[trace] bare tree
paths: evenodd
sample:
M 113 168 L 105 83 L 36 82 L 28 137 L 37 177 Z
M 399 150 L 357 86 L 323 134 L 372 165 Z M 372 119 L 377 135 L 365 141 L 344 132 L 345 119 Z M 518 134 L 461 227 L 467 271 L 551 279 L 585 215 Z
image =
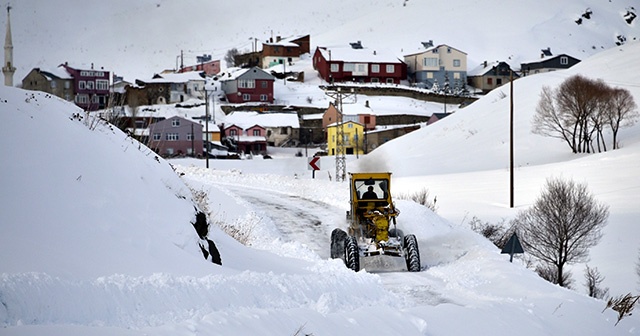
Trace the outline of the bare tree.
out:
M 596 201 L 593 196 L 589 193 L 585 184 L 577 184 L 572 181 L 567 181 L 557 178 L 547 179 L 545 187 L 540 196 L 529 209 L 520 212 L 514 220 L 514 224 L 517 226 L 526 250 L 543 263 L 553 265 L 557 269 L 555 282 L 564 287 L 567 281 L 563 277 L 564 266 L 569 263 L 585 260 L 588 256 L 588 249 L 597 244 L 602 235 L 601 230 L 606 224 L 609 212 L 607 206 Z
M 239 56 L 239 51 L 235 48 L 231 48 L 233 49 L 228 50 L 224 58 L 228 67 L 232 67 L 236 65 L 235 58 L 238 54 Z
M 566 142 L 574 153 L 587 153 L 595 151 L 594 144 L 594 135 L 598 151 L 606 151 L 606 146 L 603 135 L 604 127 L 610 127 L 614 135 L 614 144 L 612 148 L 616 149 L 617 134 L 619 127 L 635 123 L 638 116 L 633 98 L 627 90 L 613 89 L 602 80 L 592 80 L 579 75 L 575 75 L 567 79 L 555 90 L 543 86 L 532 124 L 532 133 L 559 138 Z
M 586 264 L 585 275 L 585 285 L 588 291 L 588 295 L 593 298 L 602 299 L 607 296 L 609 292 L 609 288 L 602 288 L 602 282 L 604 281 L 605 277 L 601 275 L 601 274 L 597 268 L 591 268 Z
M 613 150 L 619 148 L 617 137 L 619 129 L 622 127 L 626 127 L 631 126 L 636 123 L 640 115 L 637 109 L 637 105 L 634 100 L 633 97 L 627 89 L 616 88 L 612 90 L 609 101 L 606 117 L 608 124 L 612 131 Z

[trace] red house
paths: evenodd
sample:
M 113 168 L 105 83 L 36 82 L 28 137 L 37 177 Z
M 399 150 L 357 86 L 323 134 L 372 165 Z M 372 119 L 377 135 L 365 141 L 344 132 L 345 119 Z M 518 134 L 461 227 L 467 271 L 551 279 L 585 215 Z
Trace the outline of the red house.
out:
M 353 43 L 351 48 L 332 48 L 320 47 L 316 48 L 313 57 L 313 66 L 319 73 L 321 78 L 330 83 L 337 82 L 385 83 L 391 83 L 398 84 L 407 77 L 407 65 L 393 54 L 382 51 L 363 48 L 359 42 Z
M 60 65 L 68 72 L 73 79 L 73 83 L 75 95 L 74 100 L 76 105 L 87 111 L 93 111 L 106 108 L 108 103 L 111 73 L 102 69 L 95 69 L 92 63 L 89 69 L 79 69 L 69 66 L 67 62 Z
M 248 153 L 257 154 L 266 153 L 267 146 L 266 131 L 264 127 L 257 125 L 252 126 L 244 130 L 239 126 L 235 125 L 231 125 L 224 128 L 225 137 L 227 137 L 230 143 L 235 144 L 237 153 Z
M 253 67 L 246 69 L 240 69 L 232 73 L 228 73 L 220 78 L 221 84 L 221 88 L 225 93 L 228 102 L 233 103 L 259 102 L 264 103 L 274 103 L 274 85 L 275 77 L 272 75 L 257 67 Z

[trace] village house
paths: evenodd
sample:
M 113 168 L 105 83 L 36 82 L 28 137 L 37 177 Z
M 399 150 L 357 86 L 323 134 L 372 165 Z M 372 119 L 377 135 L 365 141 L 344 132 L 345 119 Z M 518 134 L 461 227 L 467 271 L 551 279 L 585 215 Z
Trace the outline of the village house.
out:
M 105 71 L 103 68 L 97 69 L 93 65 L 83 68 L 77 68 L 70 66 L 66 62 L 53 71 L 42 70 L 39 68 L 32 69 L 22 81 L 22 88 L 26 90 L 37 90 L 50 93 L 68 101 L 72 101 L 79 107 L 87 111 L 93 111 L 105 108 L 108 105 L 111 75 L 109 71 Z
M 468 82 L 467 84 L 486 93 L 510 81 L 512 75 L 514 80 L 520 76 L 513 72 L 509 64 L 503 61 L 490 62 L 484 61 L 482 64 L 468 72 Z
M 203 153 L 203 137 L 202 130 L 203 126 L 199 123 L 178 116 L 175 116 L 153 123 L 149 125 L 149 133 L 150 137 L 148 146 L 161 156 L 166 157 L 182 156 L 185 155 L 197 157 L 201 157 Z
M 145 80 L 136 79 L 136 86 L 127 86 L 127 100 L 130 105 L 135 102 L 135 104 L 140 105 L 169 104 L 183 102 L 191 98 L 204 99 L 204 89 L 205 79 L 200 73 L 194 72 L 188 72 L 184 73 L 155 74 L 151 79 Z
M 338 127 L 342 127 L 344 135 L 343 140 L 343 144 L 346 155 L 360 155 L 364 154 L 365 147 L 364 140 L 364 129 L 363 124 L 350 120 L 348 121 L 344 121 L 340 124 L 336 123 L 328 125 L 327 130 L 328 139 L 327 140 L 327 149 L 328 155 L 334 156 L 336 153 L 337 141 L 336 136 L 338 131 Z
M 566 54 L 553 55 L 550 48 L 541 49 L 540 59 L 522 63 L 521 62 L 520 71 L 523 76 L 554 71 L 556 70 L 567 69 L 580 62 L 580 60 Z
M 270 104 L 274 102 L 274 86 L 275 77 L 261 69 L 256 67 L 245 69 L 238 69 L 219 78 L 222 91 L 224 91 L 226 98 L 229 103 L 244 103 L 251 102 L 268 103 Z
M 318 72 L 321 78 L 329 83 L 340 82 L 381 83 L 399 84 L 402 80 L 406 79 L 407 72 L 407 68 L 406 64 L 391 53 L 381 50 L 374 50 L 362 47 L 361 42 L 351 43 L 351 47 L 332 48 L 322 47 L 317 47 L 313 56 L 313 66 Z
M 227 124 L 232 124 L 242 129 L 247 129 L 251 126 L 258 125 L 264 128 L 265 132 L 264 134 L 268 146 L 273 146 L 277 147 L 286 146 L 297 146 L 299 142 L 300 121 L 296 112 L 266 112 L 244 111 L 234 111 L 226 116 L 225 120 Z
M 349 109 L 343 113 L 343 121 L 351 120 L 359 123 L 364 126 L 365 131 L 375 129 L 376 123 L 376 115 L 372 113 L 371 109 L 367 105 L 349 104 L 351 105 L 343 105 L 343 109 Z M 330 102 L 329 106 L 322 117 L 322 129 L 326 132 L 328 125 L 338 122 L 339 111 L 334 104 Z
M 275 65 L 281 64 L 285 65 L 292 65 L 299 61 L 301 55 L 310 53 L 310 35 L 306 35 L 302 36 L 296 36 L 285 39 L 281 39 L 279 35 L 274 42 L 273 38 L 262 44 L 261 61 L 262 68 L 269 68 Z
M 220 60 L 211 60 L 211 55 L 205 55 L 208 56 L 207 61 L 198 62 L 197 64 L 185 66 L 181 67 L 177 72 L 179 73 L 192 72 L 203 72 L 207 77 L 211 77 L 219 73 L 221 69 Z M 200 58 L 205 56 L 197 56 Z
M 243 129 L 243 127 L 232 124 L 224 127 L 224 137 L 229 145 L 228 147 L 235 150 L 238 153 L 250 154 L 255 155 L 262 154 L 266 154 L 267 146 L 266 135 L 265 137 L 266 129 L 259 125 L 254 125 Z
M 408 69 L 408 76 L 412 82 L 429 89 L 433 88 L 436 83 L 440 88 L 447 80 L 451 88 L 464 86 L 467 82 L 467 55 L 466 53 L 445 44 L 434 46 L 432 41 L 422 43 L 423 46 L 419 50 L 404 56 L 404 61 L 407 65 Z

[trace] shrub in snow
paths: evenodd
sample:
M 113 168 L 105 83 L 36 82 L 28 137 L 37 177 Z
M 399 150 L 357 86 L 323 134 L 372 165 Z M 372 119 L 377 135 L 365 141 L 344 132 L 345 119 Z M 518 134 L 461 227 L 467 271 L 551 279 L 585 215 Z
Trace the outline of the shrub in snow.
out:
M 634 296 L 629 293 L 625 295 L 609 299 L 605 308 L 605 309 L 610 308 L 617 312 L 618 312 L 618 318 L 615 326 L 626 316 L 630 316 L 635 308 L 635 304 L 637 303 L 640 298 L 640 296 Z
M 408 200 L 414 201 L 414 202 L 424 206 L 435 212 L 437 211 L 436 203 L 437 201 L 437 197 L 435 197 L 431 200 L 428 188 L 423 188 L 417 191 L 405 193 L 400 193 L 394 197 L 399 199 Z
M 601 275 L 597 268 L 590 268 L 587 264 L 585 271 L 585 285 L 587 288 L 589 296 L 594 298 L 601 299 L 605 298 L 608 294 L 609 290 L 608 288 L 601 288 L 603 280 L 604 282 L 605 277 Z

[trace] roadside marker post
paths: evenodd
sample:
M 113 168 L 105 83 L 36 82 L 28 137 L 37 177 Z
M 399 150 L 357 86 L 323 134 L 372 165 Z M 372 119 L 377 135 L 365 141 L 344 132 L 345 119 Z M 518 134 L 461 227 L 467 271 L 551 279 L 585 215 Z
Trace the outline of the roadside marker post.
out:
M 320 170 L 320 157 L 309 157 L 308 160 L 308 170 L 312 170 L 312 178 L 315 179 L 315 172 L 316 170 Z

